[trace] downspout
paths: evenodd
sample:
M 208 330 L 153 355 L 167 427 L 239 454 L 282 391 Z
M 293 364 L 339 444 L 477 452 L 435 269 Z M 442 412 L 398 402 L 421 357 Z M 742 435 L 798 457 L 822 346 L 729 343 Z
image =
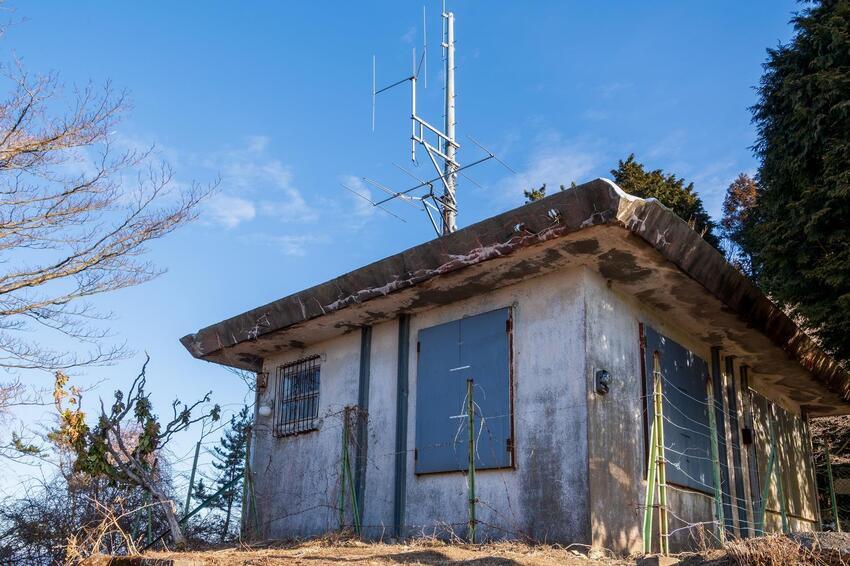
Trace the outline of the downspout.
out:
M 359 524 L 363 525 L 365 487 L 367 463 L 368 437 L 368 420 L 370 377 L 370 369 L 372 326 L 362 326 L 361 333 L 360 362 L 358 392 L 358 410 L 356 416 L 356 444 L 354 481 Z
M 409 378 L 408 373 L 409 360 L 410 317 L 406 314 L 401 314 L 398 319 L 399 323 L 398 344 L 397 395 L 395 458 L 394 498 L 393 519 L 393 530 L 395 538 L 401 538 L 404 533 L 404 519 L 406 488 L 407 460 L 407 433 Z

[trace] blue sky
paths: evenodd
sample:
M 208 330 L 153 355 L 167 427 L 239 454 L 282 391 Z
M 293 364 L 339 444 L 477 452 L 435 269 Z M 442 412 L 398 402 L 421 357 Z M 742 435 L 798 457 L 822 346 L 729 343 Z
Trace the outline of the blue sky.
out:
M 111 81 L 129 92 L 134 108 L 115 134 L 125 146 L 156 145 L 159 156 L 173 165 L 177 183 L 221 181 L 217 195 L 207 203 L 198 222 L 151 247 L 149 258 L 169 271 L 155 282 L 98 299 L 95 304 L 118 315 L 110 327 L 140 355 L 115 367 L 90 369 L 79 381 L 107 380 L 97 390 L 105 395 L 129 382 L 144 350 L 150 354 L 149 386 L 156 406 L 165 411 L 175 394 L 190 401 L 211 388 L 215 400 L 231 410 L 243 402 L 244 386 L 228 372 L 191 358 L 178 343 L 179 336 L 433 238 L 426 216 L 398 202 L 390 206 L 406 224 L 368 206 L 338 186 L 342 180 L 367 193 L 358 178 L 368 176 L 400 189 L 411 181 L 393 166 L 394 161 L 424 177 L 430 170 L 409 165 L 409 91 L 402 87 L 379 97 L 376 133 L 370 131 L 371 56 L 376 53 L 379 86 L 410 74 L 411 48 L 421 49 L 422 2 L 73 2 L 12 3 L 23 23 L 11 27 L 2 43 L 5 54 L 15 53 L 32 72 L 57 71 L 66 84 Z M 520 173 L 515 176 L 490 161 L 469 172 L 480 187 L 460 178 L 460 227 L 521 204 L 523 189 L 546 182 L 551 187 L 608 175 L 619 159 L 634 151 L 639 160 L 693 180 L 711 215 L 718 217 L 725 187 L 740 172 L 756 169 L 750 147 L 755 139 L 748 108 L 753 102 L 766 48 L 789 39 L 795 2 L 455 2 L 448 3 L 456 15 L 459 158 L 467 163 L 482 155 L 465 137 L 474 135 Z M 438 2 L 425 2 L 429 37 L 429 89 L 419 93 L 420 113 L 435 124 L 442 118 Z M 197 432 L 189 432 L 174 445 L 180 456 L 190 449 Z M 48 386 L 50 375 L 29 377 Z

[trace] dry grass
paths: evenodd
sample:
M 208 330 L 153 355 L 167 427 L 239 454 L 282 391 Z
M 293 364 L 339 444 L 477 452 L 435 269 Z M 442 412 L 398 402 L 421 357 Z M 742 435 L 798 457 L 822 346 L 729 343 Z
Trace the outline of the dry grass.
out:
M 807 546 L 781 534 L 775 534 L 756 538 L 729 542 L 726 546 L 726 553 L 731 564 L 743 566 L 773 566 L 793 564 L 808 566 L 841 566 L 848 564 L 846 556 L 842 557 L 840 552 L 834 549 L 826 548 L 817 543 Z
M 633 565 L 634 561 L 623 560 L 583 554 L 584 547 L 569 548 L 549 545 L 534 545 L 506 542 L 472 545 L 455 542 L 449 543 L 433 539 L 419 539 L 402 544 L 366 543 L 351 539 L 338 539 L 334 537 L 306 541 L 257 545 L 247 545 L 194 552 L 153 552 L 146 554 L 146 558 L 165 560 L 181 560 L 200 565 L 277 565 L 282 564 L 305 565 L 338 565 L 342 563 L 373 564 L 440 565 L 473 564 L 477 566 L 512 566 L 517 565 L 540 566 L 568 565 L 607 566 Z
M 517 542 L 496 542 L 472 546 L 457 540 L 447 542 L 434 538 L 421 538 L 401 544 L 367 543 L 342 535 L 330 535 L 324 538 L 287 542 L 276 542 L 179 552 L 162 551 L 146 553 L 143 558 L 187 566 L 250 565 L 254 566 L 281 565 L 339 566 L 346 563 L 381 566 L 394 564 L 415 565 L 534 566 L 622 566 L 635 564 L 635 558 L 618 558 L 599 551 L 588 551 L 586 546 L 535 545 Z M 772 535 L 764 537 L 728 542 L 723 549 L 705 549 L 700 552 L 677 555 L 683 566 L 768 566 L 796 564 L 807 566 L 839 566 L 850 565 L 847 552 L 843 555 L 833 548 L 824 548 L 837 543 L 844 545 L 850 544 L 850 537 L 837 541 L 813 535 L 809 544 L 802 544 L 784 535 Z M 92 557 L 81 563 L 88 566 L 138 564 L 132 560 L 113 562 L 101 555 Z

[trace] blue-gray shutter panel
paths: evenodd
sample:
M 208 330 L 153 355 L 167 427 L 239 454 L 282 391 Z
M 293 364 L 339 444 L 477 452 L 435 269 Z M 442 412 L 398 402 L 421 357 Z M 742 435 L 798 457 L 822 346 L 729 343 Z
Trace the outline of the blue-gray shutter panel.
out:
M 705 361 L 674 341 L 658 333 L 648 325 L 644 325 L 646 379 L 647 435 L 654 417 L 652 393 L 653 389 L 653 353 L 659 351 L 663 378 L 662 386 L 664 395 L 663 401 L 666 468 L 666 477 L 668 482 L 708 493 L 713 493 L 713 471 L 711 457 L 706 383 L 709 378 L 708 365 Z
M 464 386 L 468 378 L 474 379 L 473 399 L 477 407 L 475 419 L 476 451 L 476 468 L 482 469 L 507 467 L 511 465 L 511 452 L 508 445 L 511 434 L 511 423 L 510 342 L 509 338 L 510 308 L 506 308 L 461 319 L 461 366 L 470 366 L 461 372 Z
M 466 470 L 468 466 L 468 423 L 465 403 L 468 378 L 474 381 L 473 399 L 477 406 L 475 422 L 476 452 L 476 469 L 507 467 L 511 465 L 511 453 L 507 448 L 512 437 L 510 363 L 509 307 L 424 329 L 419 332 L 416 411 L 416 473 L 428 473 Z

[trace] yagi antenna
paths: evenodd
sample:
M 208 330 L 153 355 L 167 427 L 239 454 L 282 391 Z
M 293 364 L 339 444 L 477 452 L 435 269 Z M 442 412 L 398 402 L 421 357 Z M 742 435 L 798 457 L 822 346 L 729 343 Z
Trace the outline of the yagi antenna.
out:
M 368 202 L 374 207 L 376 207 L 380 209 L 401 221 L 406 223 L 405 219 L 382 206 L 371 199 L 367 196 L 359 192 L 343 183 L 340 183 L 341 186 L 355 195 Z
M 427 48 L 426 13 L 426 9 L 423 4 L 423 59 L 424 63 L 423 70 L 424 88 L 427 89 Z
M 427 89 L 427 54 L 426 11 L 423 5 L 422 54 L 418 60 L 415 46 L 412 50 L 412 68 L 411 75 L 379 89 L 377 85 L 375 54 L 372 63 L 372 131 L 375 131 L 377 95 L 408 82 L 411 87 L 411 148 L 410 155 L 413 162 L 417 164 L 417 148 L 423 148 L 437 175 L 433 179 L 423 180 L 402 169 L 406 173 L 419 181 L 419 185 L 400 191 L 396 191 L 371 179 L 362 179 L 388 194 L 383 200 L 374 201 L 348 187 L 346 188 L 378 207 L 396 198 L 418 208 L 414 203 L 418 201 L 427 214 L 438 236 L 450 234 L 457 229 L 457 202 L 456 195 L 458 178 L 464 170 L 493 158 L 513 172 L 511 168 L 475 140 L 470 140 L 485 152 L 486 156 L 464 166 L 460 165 L 456 155 L 460 147 L 456 137 L 455 76 L 455 56 L 454 13 L 446 11 L 444 0 L 441 14 L 443 29 L 441 45 L 444 54 L 445 76 L 444 108 L 442 129 L 430 123 L 421 116 L 417 108 L 417 85 L 421 72 L 423 87 Z M 426 194 L 418 195 L 410 194 L 419 189 L 427 190 Z M 439 215 L 439 227 L 432 214 L 432 210 Z M 435 184 L 442 189 L 440 194 L 435 193 Z

